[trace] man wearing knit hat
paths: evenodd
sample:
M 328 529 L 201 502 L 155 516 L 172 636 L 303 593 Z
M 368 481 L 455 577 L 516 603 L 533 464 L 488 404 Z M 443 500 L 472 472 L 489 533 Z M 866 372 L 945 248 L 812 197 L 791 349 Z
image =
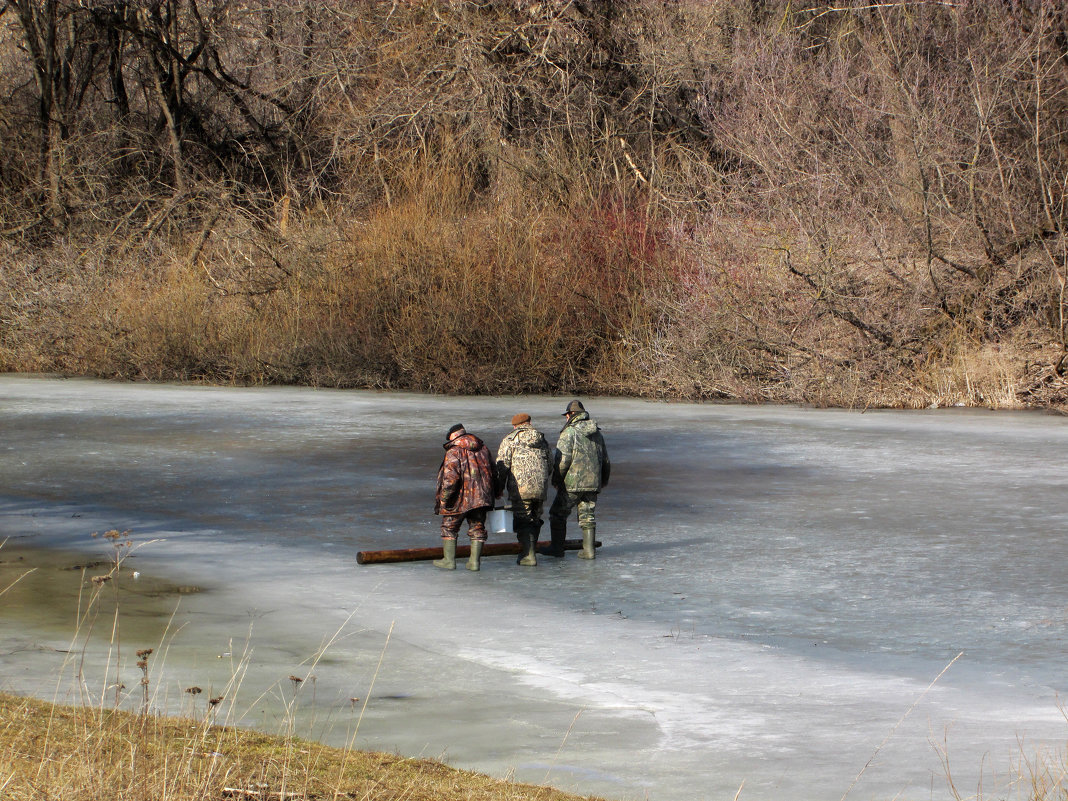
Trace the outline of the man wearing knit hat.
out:
M 438 472 L 435 500 L 435 513 L 442 516 L 441 532 L 444 558 L 432 562 L 436 567 L 455 570 L 456 540 L 463 521 L 467 519 L 471 548 L 467 570 L 480 571 L 480 559 L 483 544 L 487 538 L 485 523 L 488 510 L 492 508 L 496 494 L 495 475 L 492 456 L 489 450 L 479 438 L 467 432 L 461 423 L 448 429 L 444 457 Z
M 513 430 L 501 441 L 496 462 L 498 490 L 507 489 L 513 516 L 514 529 L 521 548 L 516 563 L 525 566 L 537 566 L 536 549 L 543 521 L 541 515 L 548 488 L 552 465 L 551 450 L 542 433 L 534 427 L 528 413 L 518 413 L 511 420 Z

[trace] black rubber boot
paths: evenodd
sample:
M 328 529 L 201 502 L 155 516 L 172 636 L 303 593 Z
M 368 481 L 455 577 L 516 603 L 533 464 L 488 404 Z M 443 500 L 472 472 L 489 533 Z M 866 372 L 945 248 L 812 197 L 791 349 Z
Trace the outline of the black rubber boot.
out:
M 550 523 L 551 547 L 549 553 L 553 556 L 562 559 L 565 555 L 564 543 L 566 539 L 566 521 L 559 522 L 551 520 Z
M 519 557 L 517 559 L 517 564 L 524 566 L 537 566 L 536 554 L 537 534 L 532 535 L 532 531 L 530 527 L 524 527 L 518 534 L 520 549 Z
M 596 558 L 595 543 L 595 535 L 596 531 L 595 526 L 591 526 L 582 528 L 582 541 L 583 545 L 582 549 L 578 554 L 579 558 L 592 560 Z
M 471 540 L 470 555 L 466 566 L 468 570 L 475 571 L 480 571 L 480 561 L 483 544 L 483 540 Z
M 439 568 L 451 570 L 456 570 L 455 562 L 456 544 L 456 539 L 442 538 L 443 554 L 443 558 L 439 560 L 434 560 L 433 565 Z

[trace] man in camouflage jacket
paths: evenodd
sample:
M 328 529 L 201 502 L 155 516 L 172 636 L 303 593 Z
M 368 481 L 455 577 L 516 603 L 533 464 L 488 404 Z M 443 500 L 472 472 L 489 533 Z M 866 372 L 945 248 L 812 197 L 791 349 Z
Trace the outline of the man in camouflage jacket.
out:
M 567 420 L 559 436 L 555 457 L 553 480 L 557 493 L 549 511 L 552 548 L 552 555 L 563 558 L 567 519 L 573 509 L 577 508 L 583 543 L 579 558 L 594 559 L 596 530 L 595 512 L 598 493 L 609 482 L 610 464 L 604 440 L 598 425 L 591 418 L 580 401 L 574 399 L 568 405 L 564 414 Z
M 513 429 L 502 441 L 498 450 L 496 466 L 499 491 L 507 490 L 513 514 L 514 528 L 521 550 L 516 564 L 527 566 L 537 566 L 536 549 L 543 521 L 541 517 L 552 468 L 551 450 L 542 433 L 533 426 L 529 414 L 521 413 L 514 416 L 511 421 Z
M 490 451 L 479 438 L 466 432 L 462 425 L 455 425 L 448 431 L 444 457 L 438 472 L 434 512 L 442 516 L 443 559 L 434 561 L 434 565 L 446 569 L 455 569 L 456 540 L 463 521 L 467 519 L 471 548 L 467 569 L 479 571 L 482 546 L 487 537 L 485 522 L 488 510 L 492 508 L 496 494 L 494 465 Z

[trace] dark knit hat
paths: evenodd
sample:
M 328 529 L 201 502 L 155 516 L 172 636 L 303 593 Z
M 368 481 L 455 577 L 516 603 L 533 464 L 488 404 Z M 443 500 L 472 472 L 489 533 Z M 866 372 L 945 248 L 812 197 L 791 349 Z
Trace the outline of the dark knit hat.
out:
M 447 440 L 452 440 L 455 435 L 463 434 L 467 432 L 462 424 L 455 424 L 448 430 L 447 435 Z
M 583 404 L 578 400 L 572 400 L 567 406 L 563 416 L 566 416 L 571 414 L 585 411 Z
M 513 426 L 517 426 L 521 424 L 530 422 L 531 418 L 529 414 L 525 413 L 518 413 L 511 418 L 511 423 Z

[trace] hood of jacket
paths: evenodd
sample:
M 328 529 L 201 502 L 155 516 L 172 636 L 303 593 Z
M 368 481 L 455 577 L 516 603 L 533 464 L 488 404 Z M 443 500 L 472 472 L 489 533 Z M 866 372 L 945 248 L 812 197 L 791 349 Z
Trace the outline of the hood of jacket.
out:
M 444 443 L 443 446 L 446 450 L 453 447 L 461 448 L 472 451 L 477 450 L 483 446 L 483 442 L 475 435 L 468 433 L 462 435 L 451 441 Z
M 523 424 L 515 429 L 508 437 L 516 442 L 532 448 L 538 448 L 544 446 L 548 446 L 542 433 L 529 424 Z
M 588 412 L 581 412 L 566 423 L 563 429 L 572 428 L 580 435 L 588 438 L 592 436 L 599 430 L 599 426 L 589 416 Z

